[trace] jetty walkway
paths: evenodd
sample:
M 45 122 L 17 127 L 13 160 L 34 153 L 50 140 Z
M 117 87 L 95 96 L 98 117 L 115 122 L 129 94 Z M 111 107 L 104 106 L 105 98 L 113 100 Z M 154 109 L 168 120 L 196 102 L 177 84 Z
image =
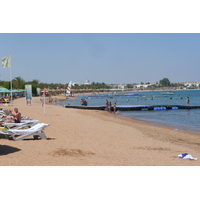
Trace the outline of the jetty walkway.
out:
M 200 106 L 181 105 L 180 105 L 118 105 L 116 106 L 118 111 L 143 111 L 160 110 L 169 110 L 188 109 L 199 109 L 200 107 Z M 68 108 L 82 109 L 97 110 L 104 110 L 107 108 L 104 106 L 77 106 L 67 105 L 63 105 L 63 107 Z M 111 108 L 111 111 L 113 111 L 113 105 Z

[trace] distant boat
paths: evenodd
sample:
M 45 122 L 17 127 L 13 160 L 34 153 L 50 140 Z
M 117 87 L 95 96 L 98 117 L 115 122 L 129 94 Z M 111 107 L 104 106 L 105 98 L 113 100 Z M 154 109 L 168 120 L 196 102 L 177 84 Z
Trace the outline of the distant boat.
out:
M 172 92 L 160 92 L 160 94 L 165 95 L 174 95 L 174 93 Z
M 72 81 L 70 81 L 66 90 L 66 97 L 74 97 L 71 92 L 71 89 Z

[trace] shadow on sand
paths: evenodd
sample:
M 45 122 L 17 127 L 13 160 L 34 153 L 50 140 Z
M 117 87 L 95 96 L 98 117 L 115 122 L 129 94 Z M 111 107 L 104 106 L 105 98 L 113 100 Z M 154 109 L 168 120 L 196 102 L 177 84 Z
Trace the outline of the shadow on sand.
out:
M 24 141 L 33 140 L 40 140 L 40 138 L 36 137 L 34 138 L 28 138 L 24 139 Z M 7 138 L 6 137 L 5 135 L 0 133 L 0 139 L 5 139 L 9 139 Z M 54 140 L 57 138 L 47 138 L 47 140 Z M 14 140 L 11 138 L 10 138 L 10 139 Z
M 8 154 L 17 152 L 21 150 L 21 149 L 16 148 L 11 146 L 5 145 L 0 145 L 0 156 L 3 155 L 7 155 Z
M 4 134 L 0 134 L 0 139 L 6 139 L 6 136 Z
M 35 137 L 36 138 L 27 138 L 22 141 L 34 141 L 43 140 L 41 138 L 37 137 L 39 138 Z M 57 138 L 47 138 L 46 140 L 55 140 Z M 44 140 L 46 139 L 43 139 Z

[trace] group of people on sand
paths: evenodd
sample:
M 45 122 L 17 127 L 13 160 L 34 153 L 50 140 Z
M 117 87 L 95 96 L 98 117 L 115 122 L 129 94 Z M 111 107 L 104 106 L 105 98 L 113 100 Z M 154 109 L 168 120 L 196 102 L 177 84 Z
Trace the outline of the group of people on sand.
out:
M 111 113 L 112 103 L 110 102 L 106 99 L 106 110 Z M 115 114 L 117 110 L 116 103 L 116 101 L 113 106 L 113 110 L 114 114 Z
M 10 115 L 9 117 L 5 116 L 1 118 L 0 126 L 1 125 L 5 123 L 20 123 L 22 118 L 21 115 L 21 114 L 18 109 L 19 108 L 14 108 L 14 110 L 9 110 L 10 114 Z

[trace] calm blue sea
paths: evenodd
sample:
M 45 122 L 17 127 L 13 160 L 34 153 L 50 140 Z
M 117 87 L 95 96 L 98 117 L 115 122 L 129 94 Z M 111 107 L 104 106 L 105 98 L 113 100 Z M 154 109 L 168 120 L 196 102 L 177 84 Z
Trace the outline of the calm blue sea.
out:
M 173 95 L 161 94 L 161 91 L 142 92 L 136 93 L 131 92 L 129 93 L 116 93 L 120 96 L 113 96 L 113 98 L 106 96 L 96 96 L 98 97 L 92 96 L 91 97 L 85 96 L 79 96 L 80 99 L 63 101 L 61 104 L 64 105 L 69 103 L 71 105 L 80 105 L 80 100 L 82 98 L 86 99 L 88 103 L 88 106 L 92 106 L 96 105 L 99 106 L 104 105 L 107 98 L 113 105 L 116 101 L 118 105 L 186 105 L 186 98 L 189 97 L 190 99 L 190 105 L 200 105 L 200 90 L 183 90 L 181 91 L 168 91 L 174 93 Z M 116 115 L 120 116 L 137 119 L 141 121 L 144 121 L 148 123 L 160 126 L 167 127 L 175 129 L 188 131 L 196 133 L 200 133 L 200 125 L 199 121 L 200 117 L 200 109 L 189 109 L 191 110 L 183 109 L 177 110 L 166 110 L 144 111 L 118 111 Z M 136 94 L 133 96 L 127 96 L 130 94 Z

